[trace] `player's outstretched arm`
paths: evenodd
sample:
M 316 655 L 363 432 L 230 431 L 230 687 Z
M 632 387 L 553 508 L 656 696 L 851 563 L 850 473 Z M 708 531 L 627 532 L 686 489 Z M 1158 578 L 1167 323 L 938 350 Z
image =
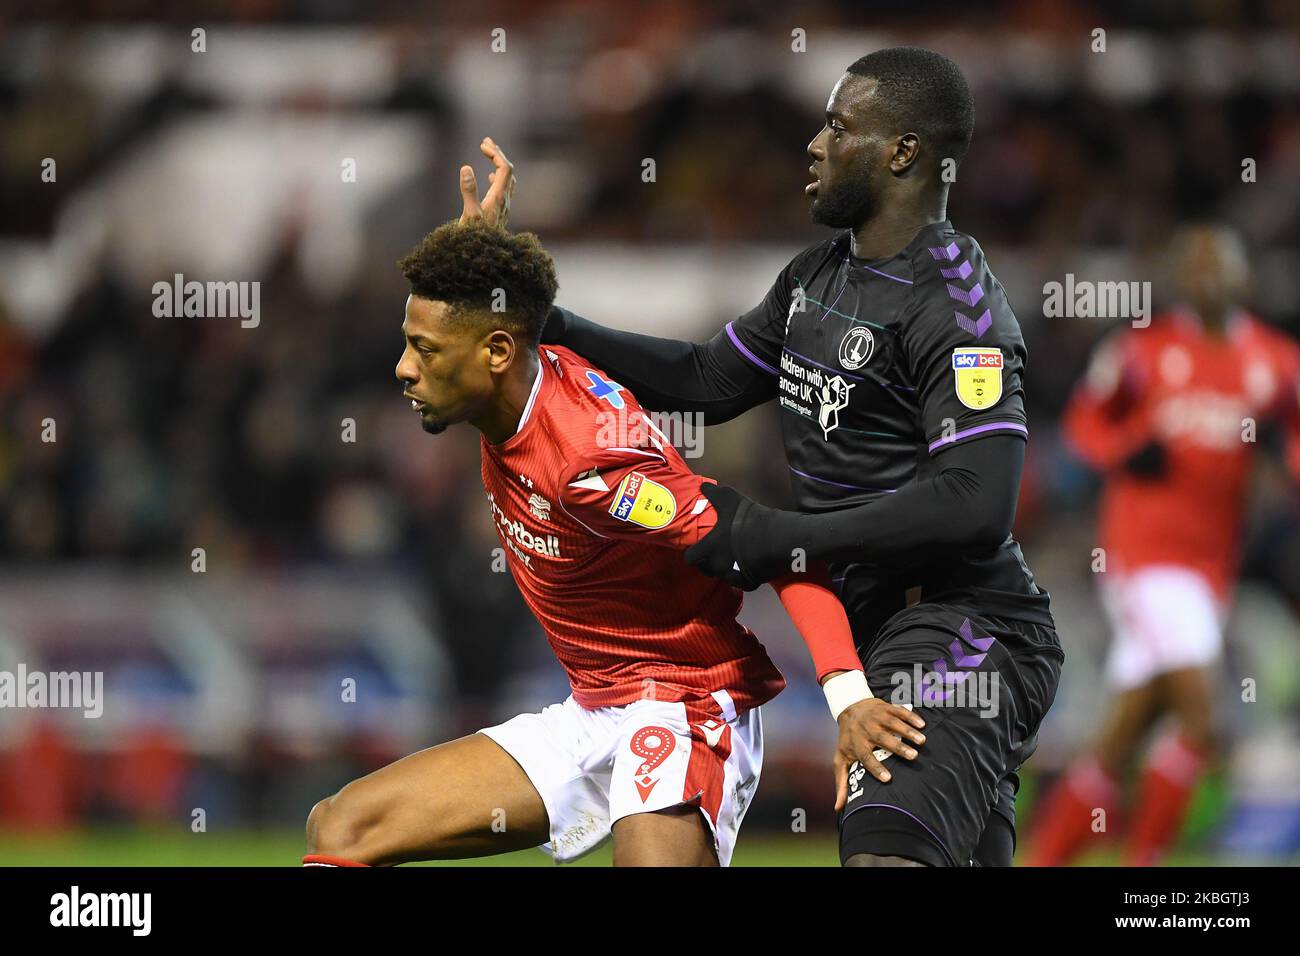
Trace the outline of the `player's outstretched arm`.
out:
M 775 378 L 745 360 L 729 340 L 725 329 L 708 342 L 696 344 L 607 328 L 559 307 L 553 307 L 542 337 L 543 342 L 562 344 L 599 366 L 634 392 L 643 407 L 652 410 L 701 414 L 706 425 L 722 423 L 775 396 Z
M 953 446 L 940 454 L 942 468 L 934 477 L 907 485 L 895 493 L 852 508 L 814 515 L 764 508 L 726 487 L 707 486 L 701 490 L 718 510 L 718 526 L 686 553 L 686 560 L 701 571 L 749 590 L 787 570 L 794 549 L 801 548 L 808 559 L 832 559 L 886 563 L 946 560 L 956 548 L 965 551 L 996 547 L 1011 533 L 1024 460 L 1025 442 L 1016 436 L 992 435 Z
M 760 304 L 728 324 L 706 343 L 697 344 L 608 329 L 559 307 L 552 307 L 541 341 L 562 344 L 603 367 L 636 393 L 644 408 L 702 414 L 706 425 L 722 422 L 776 396 L 780 359 L 788 317 L 804 300 L 796 298 L 796 271 L 808 250 L 804 251 L 784 267 Z

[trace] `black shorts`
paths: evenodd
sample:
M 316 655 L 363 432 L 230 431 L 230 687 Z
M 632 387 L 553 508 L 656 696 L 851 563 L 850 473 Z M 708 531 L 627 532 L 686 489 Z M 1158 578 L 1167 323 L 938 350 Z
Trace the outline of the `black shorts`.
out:
M 910 705 L 925 717 L 925 741 L 913 762 L 891 755 L 883 762 L 893 779 L 881 784 L 856 764 L 851 768 L 848 803 L 840 818 L 841 862 L 856 854 L 900 856 L 933 866 L 1009 865 L 1014 847 L 1015 797 L 1019 782 L 1017 771 L 1035 750 L 1038 729 L 1056 694 L 1064 654 L 1054 629 L 1046 625 L 978 615 L 952 605 L 920 604 L 891 616 L 862 655 L 870 686 L 876 697 Z

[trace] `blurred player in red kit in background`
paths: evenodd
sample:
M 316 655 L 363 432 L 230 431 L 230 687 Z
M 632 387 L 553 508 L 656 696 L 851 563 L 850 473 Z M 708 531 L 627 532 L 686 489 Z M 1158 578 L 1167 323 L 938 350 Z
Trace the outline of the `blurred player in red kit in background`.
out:
M 1250 265 L 1239 237 L 1225 228 L 1203 225 L 1186 228 L 1174 242 L 1173 276 L 1182 304 L 1155 318 L 1148 327 L 1119 331 L 1102 342 L 1063 419 L 1067 438 L 1081 456 L 1105 476 L 1098 537 L 1107 563 L 1097 581 L 1114 638 L 1105 672 L 1116 699 L 1094 748 L 1067 771 L 1045 803 L 1029 861 L 1035 865 L 1063 865 L 1082 849 L 1099 808 L 1113 818 L 1124 777 L 1151 727 L 1168 712 L 1176 719 L 1172 732 L 1152 744 L 1138 788 L 1136 808 L 1127 828 L 1125 863 L 1152 866 L 1177 835 L 1190 797 L 1211 759 L 1215 758 L 1213 678 L 1238 567 L 1238 547 L 1257 430 L 1276 423 L 1286 430 L 1288 471 L 1300 482 L 1300 347 L 1244 309 Z

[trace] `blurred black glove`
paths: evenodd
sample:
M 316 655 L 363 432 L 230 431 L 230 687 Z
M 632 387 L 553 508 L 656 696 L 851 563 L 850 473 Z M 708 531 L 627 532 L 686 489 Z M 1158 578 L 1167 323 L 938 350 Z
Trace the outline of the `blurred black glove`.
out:
M 545 344 L 561 344 L 568 330 L 567 312 L 559 307 L 554 305 L 550 309 L 540 337 L 540 343 Z
M 791 564 L 791 547 L 785 543 L 790 536 L 785 525 L 799 515 L 765 508 L 725 486 L 704 484 L 700 490 L 716 510 L 717 524 L 707 535 L 685 552 L 686 562 L 702 572 L 746 591 L 753 591 L 764 583 L 789 571 Z
M 1124 462 L 1123 467 L 1127 472 L 1137 477 L 1153 479 L 1162 477 L 1168 472 L 1168 456 L 1165 448 L 1159 441 L 1151 440 L 1136 451 Z

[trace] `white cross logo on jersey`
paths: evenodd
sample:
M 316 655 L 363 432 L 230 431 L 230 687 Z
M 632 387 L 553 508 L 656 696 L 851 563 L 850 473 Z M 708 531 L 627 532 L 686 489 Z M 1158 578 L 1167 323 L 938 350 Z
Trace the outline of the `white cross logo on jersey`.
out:
M 820 395 L 821 406 L 818 416 L 818 421 L 824 431 L 824 439 L 828 439 L 830 431 L 839 426 L 838 412 L 849 404 L 849 393 L 856 385 L 847 383 L 841 376 L 836 375 L 825 383 L 822 387 Z

